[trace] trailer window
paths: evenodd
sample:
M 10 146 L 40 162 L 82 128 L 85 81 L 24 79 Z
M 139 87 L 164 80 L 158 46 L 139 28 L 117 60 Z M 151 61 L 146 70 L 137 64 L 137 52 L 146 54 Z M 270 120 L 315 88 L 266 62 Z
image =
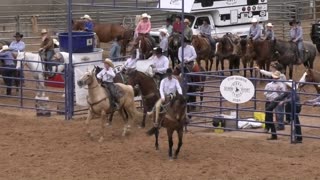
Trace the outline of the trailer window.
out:
M 209 17 L 205 16 L 206 17 L 198 17 L 195 23 L 194 28 L 197 29 L 203 24 L 203 20 L 206 20 L 210 26 L 210 22 Z

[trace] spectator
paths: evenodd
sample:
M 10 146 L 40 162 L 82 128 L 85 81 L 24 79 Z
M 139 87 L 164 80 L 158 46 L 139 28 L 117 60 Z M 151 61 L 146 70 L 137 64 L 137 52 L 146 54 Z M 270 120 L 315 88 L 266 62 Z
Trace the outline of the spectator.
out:
M 15 37 L 15 40 L 11 42 L 9 48 L 14 52 L 18 52 L 18 51 L 22 52 L 25 51 L 25 44 L 22 40 L 23 36 L 23 34 L 21 34 L 18 32 L 12 37 Z
M 83 19 L 85 22 L 84 27 L 85 25 L 84 30 L 88 32 L 93 32 L 94 30 L 94 25 L 90 16 L 86 14 L 87 15 L 85 15 L 82 17 L 80 18 Z
M 252 18 L 252 24 L 249 30 L 249 35 L 251 39 L 252 37 L 252 40 L 257 40 L 261 39 L 261 35 L 262 31 L 261 27 L 258 23 L 258 20 L 256 18 Z
M 112 61 L 119 61 L 120 56 L 121 58 L 120 52 L 121 54 L 121 45 L 120 47 L 121 36 L 117 36 L 112 44 L 111 48 L 109 54 L 110 52 L 109 56 Z
M 161 47 L 163 51 L 163 55 L 167 57 L 168 57 L 168 34 L 167 29 L 162 28 L 162 29 L 159 30 L 160 34 L 160 45 L 159 43 L 160 49 Z
M 171 18 L 167 18 L 166 20 L 166 24 L 164 28 L 167 29 L 167 34 L 168 32 L 169 36 L 172 34 L 173 30 L 172 22 Z
M 173 33 L 180 33 L 181 35 L 182 31 L 182 27 L 181 18 L 180 16 L 176 16 L 175 21 L 173 24 Z

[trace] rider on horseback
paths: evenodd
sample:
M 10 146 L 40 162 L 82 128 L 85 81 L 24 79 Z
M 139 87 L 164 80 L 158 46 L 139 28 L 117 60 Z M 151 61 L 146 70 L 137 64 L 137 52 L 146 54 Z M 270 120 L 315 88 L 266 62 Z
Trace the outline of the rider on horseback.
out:
M 140 55 L 139 56 L 140 52 L 139 54 L 139 49 L 134 50 L 136 51 L 132 51 L 131 57 L 127 59 L 122 68 L 121 71 L 125 71 L 129 69 L 136 69 L 136 65 L 137 61 L 138 60 Z
M 260 25 L 258 24 L 258 20 L 256 18 L 252 18 L 252 22 L 251 20 L 252 25 L 249 30 L 249 37 L 253 39 L 251 40 L 257 40 L 261 39 L 262 29 Z
M 118 109 L 118 103 L 117 92 L 116 87 L 113 82 L 114 76 L 115 78 L 114 66 L 111 60 L 107 58 L 106 58 L 104 62 L 104 69 L 100 71 L 97 75 L 97 78 L 101 80 L 102 80 L 102 85 L 105 89 L 109 91 L 109 97 L 111 106 L 115 109 Z
M 191 41 L 185 38 L 184 41 L 185 42 L 183 46 L 184 52 L 183 56 L 184 58 L 184 63 L 187 71 L 191 72 L 192 69 L 194 65 L 194 61 L 196 60 L 197 56 L 196 52 L 193 46 L 189 44 L 191 43 Z M 181 63 L 182 61 L 182 47 L 180 47 L 178 51 L 178 57 L 179 59 Z
M 80 18 L 83 19 L 85 22 L 84 26 L 84 31 L 91 32 L 95 31 L 94 30 L 94 25 L 90 16 L 86 14 L 87 15 L 85 15 L 82 17 Z
M 182 29 L 181 18 L 180 16 L 176 16 L 175 21 L 173 24 L 173 33 L 177 33 L 181 34 L 182 33 Z
M 160 92 L 160 96 L 161 98 L 156 102 L 155 107 L 156 116 L 155 119 L 155 123 L 158 123 L 159 114 L 161 105 L 173 99 L 177 92 L 182 95 L 182 89 L 180 85 L 178 80 L 172 76 L 172 72 L 173 73 L 171 68 L 168 68 L 166 71 L 166 75 L 168 76 L 161 81 L 159 90 Z
M 207 20 L 205 19 L 204 18 L 203 23 L 200 27 L 200 32 L 201 36 L 206 37 L 208 39 L 213 50 L 214 52 L 216 42 L 215 41 L 212 37 L 211 35 L 212 29 L 210 25 L 209 25 Z
M 158 47 L 156 48 L 154 48 L 155 56 L 153 56 L 153 64 L 150 66 L 153 68 L 153 72 L 155 72 L 155 76 L 159 81 L 159 82 L 164 78 L 166 70 L 169 68 L 169 61 L 167 57 L 162 54 L 163 53 L 162 48 Z
M 160 34 L 160 45 L 159 43 L 160 49 L 161 47 L 163 51 L 163 55 L 167 57 L 168 57 L 168 33 L 167 29 L 163 28 L 159 30 Z
M 296 44 L 298 51 L 296 51 L 297 57 L 297 64 L 301 64 L 303 62 L 304 56 L 304 51 L 303 38 L 303 34 L 302 27 L 300 26 L 298 21 L 294 20 L 289 23 L 291 27 L 290 32 L 290 36 L 291 40 L 290 41 Z
M 156 43 L 154 39 L 150 36 L 151 24 L 150 20 L 151 16 L 146 13 L 144 13 L 141 15 L 141 19 L 137 26 L 135 30 L 136 35 L 140 36 L 144 36 L 148 38 L 151 42 L 152 43 L 152 47 L 154 47 Z
M 47 62 L 46 65 L 46 70 L 49 71 L 48 75 L 51 76 L 53 76 L 52 68 L 53 64 L 49 63 L 52 62 L 52 58 L 54 54 L 54 45 L 52 37 L 49 34 L 48 36 L 48 31 L 46 29 L 42 29 L 41 32 L 42 40 L 39 51 L 39 56 L 40 54 L 41 59 Z
M 184 19 L 185 26 L 184 31 L 184 37 L 191 41 L 192 41 L 193 32 L 191 28 L 190 27 L 190 23 L 189 19 L 185 18 L 187 19 Z
M 265 40 L 273 40 L 271 41 L 275 40 L 275 35 L 273 29 L 272 30 L 273 26 L 272 23 L 269 23 L 266 25 L 267 29 L 265 33 Z

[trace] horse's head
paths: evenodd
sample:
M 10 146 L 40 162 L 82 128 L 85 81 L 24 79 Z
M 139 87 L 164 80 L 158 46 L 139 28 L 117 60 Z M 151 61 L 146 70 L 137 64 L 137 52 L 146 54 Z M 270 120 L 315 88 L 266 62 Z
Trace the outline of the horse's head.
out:
M 181 46 L 181 42 L 182 36 L 179 34 L 172 34 L 169 38 L 169 44 L 174 47 L 171 48 L 179 48 Z
M 84 86 L 88 85 L 89 87 L 94 81 L 95 69 L 97 68 L 95 68 L 91 71 L 89 71 L 85 72 L 83 76 L 77 81 L 77 85 L 81 88 Z
M 136 69 L 127 69 L 126 72 L 126 74 L 128 78 L 127 80 L 128 84 L 129 85 L 133 86 L 133 87 L 137 85 L 138 83 L 139 85 L 139 77 L 137 75 L 138 73 Z
M 185 119 L 186 103 L 187 105 L 186 100 L 183 95 L 177 94 L 172 100 L 170 103 L 171 117 L 173 117 L 177 120 L 179 121 Z

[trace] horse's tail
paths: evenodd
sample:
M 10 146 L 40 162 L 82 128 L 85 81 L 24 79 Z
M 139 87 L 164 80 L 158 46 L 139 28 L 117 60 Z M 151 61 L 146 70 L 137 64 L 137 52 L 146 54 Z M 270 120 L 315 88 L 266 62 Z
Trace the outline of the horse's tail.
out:
M 156 127 L 152 127 L 151 129 L 146 132 L 148 136 L 152 136 L 154 134 L 158 131 L 158 128 Z

